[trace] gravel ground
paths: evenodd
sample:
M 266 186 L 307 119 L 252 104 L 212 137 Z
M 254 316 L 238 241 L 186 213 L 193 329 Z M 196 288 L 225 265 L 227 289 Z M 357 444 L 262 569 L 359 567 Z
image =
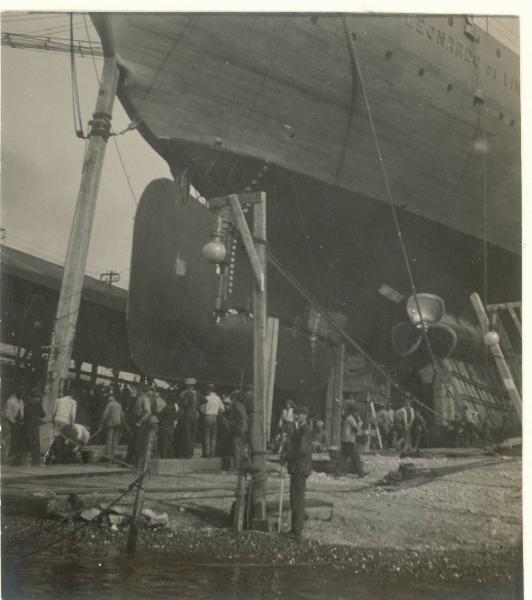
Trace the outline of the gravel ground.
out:
M 139 544 L 155 551 L 170 551 L 190 563 L 303 564 L 307 565 L 332 563 L 338 568 L 353 570 L 357 573 L 432 581 L 469 581 L 473 582 L 514 581 L 522 573 L 521 550 L 522 525 L 521 514 L 521 460 L 498 457 L 477 456 L 472 458 L 428 458 L 414 460 L 416 468 L 427 475 L 422 485 L 389 489 L 374 485 L 402 462 L 396 457 L 370 456 L 365 458 L 371 476 L 361 480 L 351 474 L 337 478 L 314 472 L 307 482 L 308 498 L 334 502 L 334 515 L 331 521 L 322 520 L 320 511 L 309 511 L 310 519 L 306 522 L 305 539 L 299 544 L 284 536 L 247 531 L 237 535 L 227 528 L 228 514 L 232 499 L 212 488 L 231 488 L 235 476 L 230 474 L 203 474 L 193 476 L 195 487 L 204 490 L 195 494 L 148 494 L 147 506 L 169 512 L 169 526 L 159 530 L 142 530 Z M 80 524 L 69 523 L 63 524 L 20 516 L 6 516 L 2 522 L 2 543 L 5 556 L 15 556 L 43 546 L 59 537 L 66 536 L 58 545 L 59 553 L 76 539 L 81 543 L 95 546 L 126 545 L 127 529 L 114 532 L 107 527 L 91 524 L 81 528 L 72 536 L 67 534 Z M 269 487 L 273 498 L 280 485 L 279 474 L 270 474 Z M 162 479 L 152 479 L 150 486 L 160 486 Z

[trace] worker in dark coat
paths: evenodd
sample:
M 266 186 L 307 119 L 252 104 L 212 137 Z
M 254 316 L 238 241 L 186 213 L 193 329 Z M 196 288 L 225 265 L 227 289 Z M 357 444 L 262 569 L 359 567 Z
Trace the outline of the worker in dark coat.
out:
M 290 492 L 291 518 L 292 525 L 291 534 L 298 540 L 301 540 L 305 516 L 305 501 L 306 481 L 312 470 L 312 430 L 308 422 L 309 410 L 305 407 L 300 407 L 294 410 L 296 417 L 296 430 L 290 439 L 286 455 L 287 466 L 290 477 Z
M 228 411 L 228 419 L 232 443 L 232 453 L 233 463 L 236 470 L 240 469 L 246 458 L 246 449 L 249 436 L 249 418 L 242 393 L 238 390 L 231 392 L 231 405 Z
M 174 390 L 169 390 L 167 394 L 167 404 L 159 414 L 160 427 L 159 430 L 159 457 L 163 459 L 175 457 L 174 448 L 174 433 L 177 425 L 179 408 L 177 392 Z
M 196 387 L 196 379 L 192 378 L 185 379 L 186 390 L 180 395 L 180 412 L 182 415 L 183 433 L 184 458 L 192 458 L 194 451 L 194 445 L 196 438 L 198 419 L 198 412 L 200 397 Z

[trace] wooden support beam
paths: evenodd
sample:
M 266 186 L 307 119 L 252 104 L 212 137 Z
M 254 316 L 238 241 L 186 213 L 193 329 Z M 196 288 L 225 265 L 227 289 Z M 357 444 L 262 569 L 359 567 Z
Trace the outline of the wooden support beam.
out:
M 486 306 L 485 309 L 488 313 L 501 309 L 508 310 L 506 309 L 512 308 L 516 308 L 521 309 L 521 302 L 507 302 L 509 303 L 505 303 L 491 304 Z
M 516 387 L 513 377 L 502 352 L 499 343 L 488 346 L 495 360 L 496 365 L 503 383 L 510 397 L 520 421 L 522 421 L 522 402 L 520 394 Z M 477 293 L 473 293 L 470 297 L 471 301 L 481 327 L 483 333 L 489 332 L 489 321 L 481 299 Z
M 138 431 L 137 435 L 145 436 L 144 456 L 138 458 L 139 463 L 137 470 L 137 477 L 141 478 L 138 482 L 131 524 L 129 530 L 126 550 L 129 556 L 135 555 L 138 532 L 140 518 L 143 507 L 145 494 L 144 485 L 144 481 L 149 467 L 151 455 L 156 436 L 157 425 L 150 423 L 147 431 Z
M 325 424 L 327 435 L 332 446 L 340 446 L 340 438 L 341 422 L 343 406 L 343 389 L 344 375 L 345 353 L 345 345 L 331 345 L 332 356 L 327 390 Z
M 254 355 L 254 402 L 253 421 L 251 433 L 252 437 L 253 490 L 255 501 L 255 514 L 254 527 L 261 529 L 267 527 L 266 500 L 266 441 L 264 428 L 266 396 L 266 341 L 267 299 L 265 291 L 266 255 L 266 195 L 262 194 L 262 201 L 253 205 L 253 212 L 254 254 L 258 258 L 262 279 L 254 286 L 253 297 Z M 237 197 L 233 196 L 231 200 L 231 206 L 233 210 L 244 216 Z M 251 262 L 253 254 L 249 254 Z
M 266 354 L 265 358 L 266 362 L 266 399 L 265 422 L 265 441 L 270 438 L 272 415 L 273 401 L 275 378 L 277 355 L 278 336 L 279 330 L 279 320 L 271 317 L 267 317 L 266 344 Z
M 241 235 L 260 293 L 264 293 L 265 287 L 265 258 L 262 260 L 255 245 L 239 200 L 239 196 L 235 195 L 228 196 L 236 225 Z M 255 236 L 257 239 L 257 227 L 254 216 L 254 226 Z M 260 203 L 254 205 L 254 215 L 257 214 L 256 210 L 257 206 L 261 207 Z M 265 197 L 263 194 L 263 199 L 265 202 Z M 258 237 L 259 241 L 262 238 Z
M 512 319 L 517 330 L 522 337 L 522 325 L 514 308 L 510 306 L 508 309 L 508 311 Z
M 336 348 L 335 367 L 335 409 L 333 421 L 333 434 L 336 439 L 340 440 L 341 425 L 343 408 L 343 398 L 345 355 L 345 345 L 341 344 Z
M 327 434 L 327 438 L 331 445 L 335 445 L 333 441 L 333 426 L 334 404 L 334 355 L 331 359 L 331 364 L 329 372 L 326 395 L 325 424 L 325 430 Z M 335 349 L 330 349 L 333 354 Z

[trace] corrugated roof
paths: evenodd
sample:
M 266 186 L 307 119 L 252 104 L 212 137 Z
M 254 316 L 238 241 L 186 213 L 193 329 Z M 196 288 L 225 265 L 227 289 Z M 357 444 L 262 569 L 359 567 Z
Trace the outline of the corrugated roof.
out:
M 50 289 L 60 290 L 63 271 L 63 266 L 1 244 L 0 249 L 0 271 L 2 276 L 8 275 L 31 281 Z M 122 288 L 111 286 L 93 277 L 85 275 L 83 287 L 82 299 L 99 304 L 118 310 L 125 311 L 127 303 L 128 291 Z

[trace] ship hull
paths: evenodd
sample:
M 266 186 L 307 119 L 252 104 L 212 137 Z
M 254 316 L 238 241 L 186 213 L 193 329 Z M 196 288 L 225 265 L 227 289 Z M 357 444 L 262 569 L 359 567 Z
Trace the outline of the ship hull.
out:
M 146 138 L 173 168 L 188 168 L 194 184 L 206 197 L 236 191 L 243 185 L 253 187 L 257 171 L 243 169 L 241 162 L 274 165 L 333 187 L 382 202 L 387 198 L 358 76 L 346 36 L 352 34 L 395 203 L 410 212 L 519 254 L 520 250 L 520 174 L 519 57 L 482 31 L 474 30 L 478 43 L 467 37 L 465 18 L 430 17 L 346 15 L 344 28 L 341 16 L 277 15 L 162 15 L 112 15 L 114 49 L 123 73 L 118 95 Z M 485 203 L 488 220 L 482 218 Z
M 413 292 L 398 240 L 402 234 L 417 291 L 442 296 L 452 323 L 476 324 L 468 296 L 479 291 L 489 303 L 520 299 L 521 202 L 519 56 L 460 17 L 293 15 L 117 14 L 93 17 L 107 53 L 116 56 L 121 72 L 118 94 L 131 119 L 180 181 L 187 178 L 206 199 L 256 189 L 267 193 L 268 248 L 314 300 L 339 319 L 344 329 L 369 355 L 392 370 L 406 362 L 392 350 L 391 331 L 406 318 L 405 304 L 380 293 L 384 285 L 404 298 Z M 251 381 L 249 324 L 239 323 L 229 314 L 214 322 L 216 276 L 201 260 L 199 249 L 208 239 L 208 210 L 173 208 L 169 200 L 166 214 L 146 190 L 137 218 L 131 278 L 129 323 L 131 352 L 142 369 L 171 379 L 186 377 L 194 367 L 205 378 L 234 383 L 230 362 L 237 362 Z M 278 386 L 319 389 L 327 380 L 329 333 L 311 345 L 317 325 L 309 315 L 309 304 L 270 266 L 268 276 L 268 313 L 281 319 Z M 176 280 L 173 272 L 186 230 L 185 240 L 195 231 L 195 283 Z M 136 270 L 136 257 L 153 251 L 153 266 Z M 229 296 L 226 306 L 245 318 L 246 308 Z M 240 285 L 240 298 L 249 298 L 249 272 Z M 426 349 L 415 356 L 416 368 L 430 361 Z M 399 228 L 391 213 L 390 199 L 397 210 Z M 382 165 L 385 169 L 391 192 L 388 197 Z M 197 215 L 203 225 L 190 230 Z M 302 340 L 297 350 L 290 345 L 293 339 Z M 370 129 L 368 106 L 376 129 Z

